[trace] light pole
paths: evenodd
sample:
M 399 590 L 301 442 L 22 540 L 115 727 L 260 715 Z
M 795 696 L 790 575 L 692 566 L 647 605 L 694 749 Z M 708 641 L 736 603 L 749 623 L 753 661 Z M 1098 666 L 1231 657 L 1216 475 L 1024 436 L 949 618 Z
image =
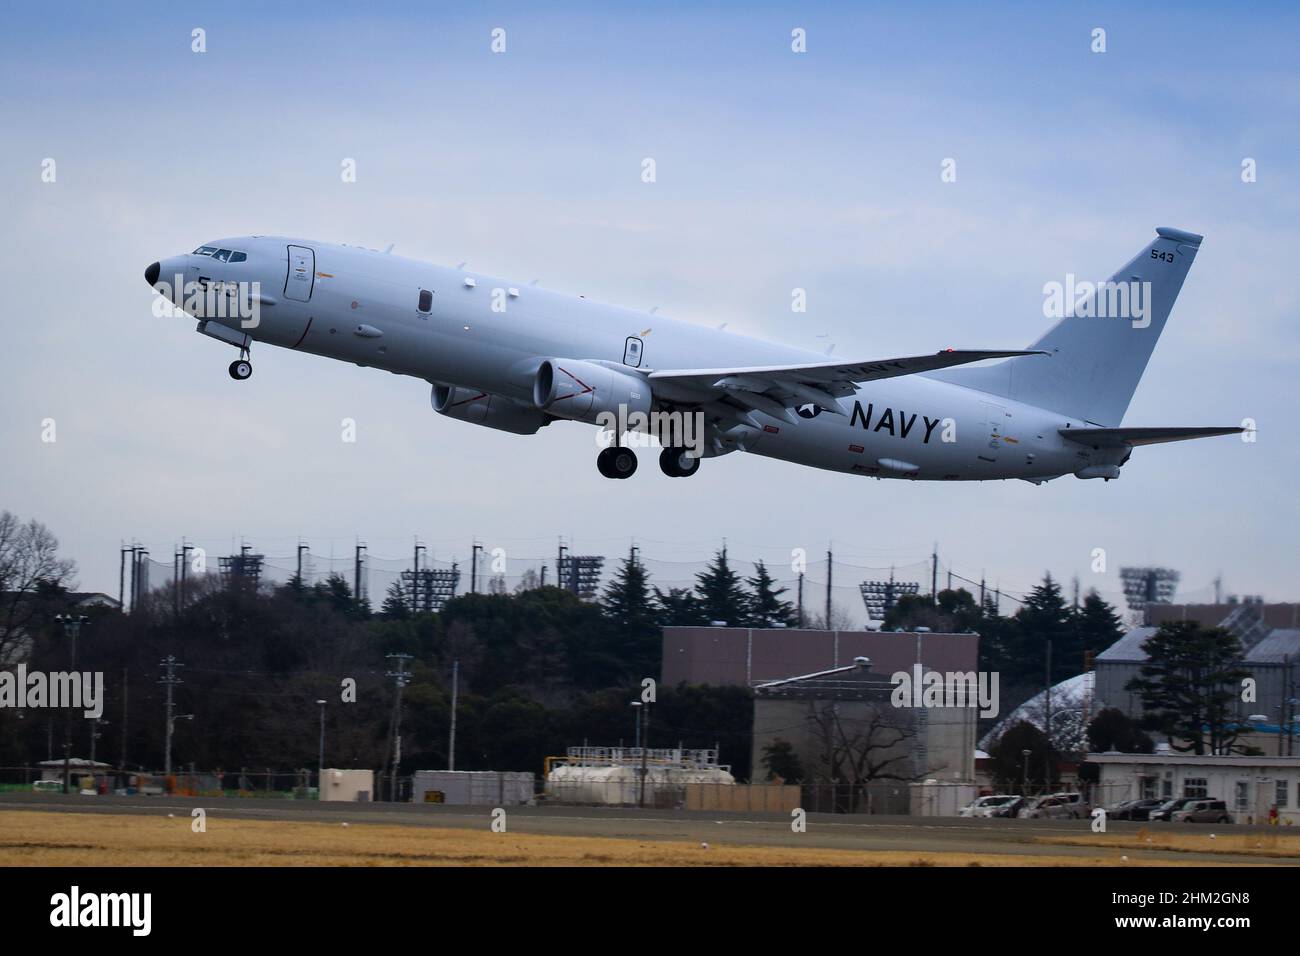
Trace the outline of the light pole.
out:
M 322 798 L 324 757 L 325 745 L 325 708 L 327 701 L 319 698 L 316 702 L 320 709 L 319 753 L 318 756 L 318 800 Z
M 1028 764 L 1032 751 L 1026 748 L 1021 751 L 1022 757 L 1022 796 L 1027 799 L 1028 795 Z
M 642 747 L 642 716 L 644 712 L 644 705 L 642 701 L 631 701 L 630 706 L 635 709 L 634 759 L 640 758 L 640 767 L 638 771 L 638 791 L 637 802 L 639 807 L 643 805 L 645 777 L 644 749 Z
M 76 643 L 80 628 L 88 619 L 80 614 L 76 616 L 60 614 L 55 618 L 61 625 L 65 634 L 70 640 L 70 662 L 69 674 L 74 673 L 76 669 Z M 70 793 L 70 757 L 72 742 L 72 711 L 68 710 L 65 726 L 63 791 L 64 795 Z

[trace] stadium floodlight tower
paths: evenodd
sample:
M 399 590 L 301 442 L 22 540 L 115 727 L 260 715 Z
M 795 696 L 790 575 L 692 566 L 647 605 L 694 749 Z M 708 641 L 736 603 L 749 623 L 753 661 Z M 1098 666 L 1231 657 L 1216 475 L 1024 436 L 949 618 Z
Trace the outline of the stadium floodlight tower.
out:
M 901 596 L 919 594 L 919 582 L 895 582 L 891 574 L 890 581 L 865 581 L 860 584 L 860 590 L 869 620 L 882 622 Z
M 1127 605 L 1131 611 L 1140 612 L 1149 604 L 1171 604 L 1180 578 L 1180 572 L 1174 569 L 1158 567 L 1121 567 L 1120 573 Z

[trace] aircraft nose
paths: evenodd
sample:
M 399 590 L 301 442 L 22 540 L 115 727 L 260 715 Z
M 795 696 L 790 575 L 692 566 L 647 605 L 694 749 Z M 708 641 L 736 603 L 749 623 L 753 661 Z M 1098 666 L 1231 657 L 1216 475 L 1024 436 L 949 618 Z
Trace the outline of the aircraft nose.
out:
M 161 269 L 161 263 L 156 261 L 147 267 L 144 273 L 145 280 L 151 287 L 155 285 L 158 279 Z

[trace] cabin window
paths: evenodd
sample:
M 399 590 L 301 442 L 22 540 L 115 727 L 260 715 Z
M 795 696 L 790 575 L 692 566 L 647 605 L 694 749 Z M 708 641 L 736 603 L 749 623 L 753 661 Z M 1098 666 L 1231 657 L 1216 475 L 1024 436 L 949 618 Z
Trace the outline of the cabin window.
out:
M 418 311 L 424 313 L 429 313 L 432 308 L 432 298 L 433 294 L 431 291 L 422 289 L 419 293 L 418 304 Z

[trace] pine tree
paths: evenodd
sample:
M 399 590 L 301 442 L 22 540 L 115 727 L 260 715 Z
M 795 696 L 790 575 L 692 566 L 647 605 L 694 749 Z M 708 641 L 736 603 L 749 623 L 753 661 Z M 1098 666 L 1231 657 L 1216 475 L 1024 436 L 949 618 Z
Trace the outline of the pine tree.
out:
M 657 611 L 652 600 L 647 571 L 632 548 L 605 589 L 602 601 L 604 616 L 618 632 L 618 643 L 626 652 L 625 657 L 634 674 L 645 674 L 654 669 L 659 658 L 661 643 Z
M 707 623 L 707 618 L 700 601 L 689 588 L 671 588 L 665 593 L 655 586 L 654 591 L 657 623 L 660 627 L 677 626 L 694 626 Z
M 778 587 L 761 560 L 755 563 L 755 576 L 746 579 L 746 584 L 750 587 L 748 624 L 754 627 L 770 627 L 774 625 L 793 625 L 795 616 L 793 606 L 790 602 L 781 600 L 781 595 L 787 592 L 786 588 Z
M 748 597 L 742 587 L 739 575 L 729 566 L 725 546 L 716 553 L 713 560 L 696 577 L 696 586 L 700 604 L 708 622 L 723 621 L 732 626 L 742 626 L 748 619 L 750 610 Z
M 1140 669 L 1140 676 L 1128 681 L 1125 689 L 1140 693 L 1147 716 L 1146 725 L 1166 735 L 1173 749 L 1198 754 L 1227 754 L 1240 749 L 1237 743 L 1237 719 L 1234 712 L 1243 679 L 1251 675 L 1238 665 L 1243 653 L 1240 641 L 1230 632 L 1222 628 L 1205 628 L 1195 621 L 1165 622 L 1142 646 L 1149 659 Z
M 381 615 L 386 618 L 397 620 L 407 619 L 410 615 L 410 610 L 407 597 L 403 590 L 399 581 L 393 581 L 387 589 L 387 595 L 381 609 Z
M 1087 594 L 1081 608 L 1076 612 L 1075 621 L 1079 644 L 1085 652 L 1097 653 L 1106 649 L 1120 639 L 1125 632 L 1121 615 L 1093 589 Z

